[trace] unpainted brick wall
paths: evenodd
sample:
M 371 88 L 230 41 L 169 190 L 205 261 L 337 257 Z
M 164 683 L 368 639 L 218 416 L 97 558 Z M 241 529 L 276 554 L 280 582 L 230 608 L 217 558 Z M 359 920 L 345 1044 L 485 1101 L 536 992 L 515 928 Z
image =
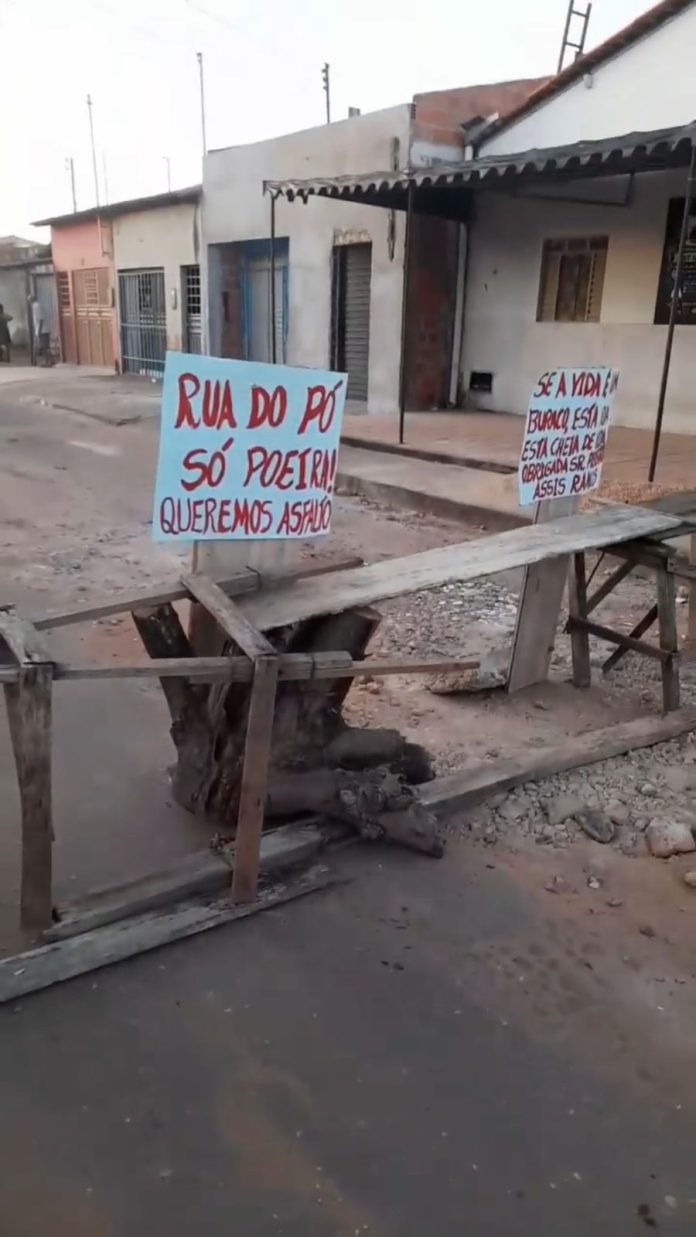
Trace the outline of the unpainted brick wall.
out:
M 412 124 L 412 144 L 431 144 L 438 147 L 449 146 L 453 148 L 452 157 L 457 157 L 455 152 L 464 151 L 465 141 L 461 125 L 477 116 L 487 117 L 495 114 L 504 115 L 526 100 L 533 91 L 545 83 L 546 78 L 525 79 L 416 94 L 413 99 L 414 113 Z
M 406 322 L 405 396 L 407 409 L 418 410 L 446 407 L 448 403 L 457 277 L 458 227 L 456 223 L 432 216 L 414 214 L 412 218 L 411 249 Z

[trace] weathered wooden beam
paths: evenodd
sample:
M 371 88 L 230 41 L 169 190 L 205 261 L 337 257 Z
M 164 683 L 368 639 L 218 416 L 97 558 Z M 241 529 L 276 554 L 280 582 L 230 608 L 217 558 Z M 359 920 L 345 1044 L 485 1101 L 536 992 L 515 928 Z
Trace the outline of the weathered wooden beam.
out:
M 664 650 L 632 636 L 620 633 L 608 627 L 596 623 L 590 620 L 585 620 L 570 616 L 568 625 L 571 634 L 576 630 L 584 631 L 609 643 L 613 643 L 628 651 L 634 651 L 663 663 L 669 659 L 670 655 Z
M 192 597 L 202 605 L 223 631 L 243 652 L 251 660 L 263 656 L 275 656 L 276 650 L 268 639 L 245 617 L 234 603 L 217 584 L 202 573 L 192 573 L 182 576 L 182 583 Z
M 330 654 L 284 654 L 279 657 L 279 680 L 286 681 L 438 674 L 474 670 L 480 666 L 480 658 L 407 660 L 372 660 L 352 661 L 349 653 L 338 651 Z M 253 667 L 247 657 L 208 657 L 154 658 L 144 663 L 95 666 L 77 666 L 66 663 L 55 663 L 54 679 L 71 681 L 158 678 L 179 678 L 204 682 L 227 681 L 250 682 L 253 677 Z M 19 667 L 0 667 L 0 683 L 18 681 Z
M 42 934 L 42 941 L 61 940 L 120 920 L 203 895 L 221 895 L 229 886 L 234 863 L 234 846 L 226 845 L 214 850 L 210 848 L 180 858 L 163 870 L 137 879 L 103 888 L 65 905 L 56 907 L 56 922 Z M 324 844 L 323 835 L 315 824 L 291 824 L 266 831 L 262 834 L 260 856 L 260 874 L 274 876 L 280 871 L 315 859 Z
M 52 923 L 52 884 L 51 745 L 52 669 L 51 664 L 27 664 L 19 668 L 19 681 L 4 686 L 9 725 L 17 773 L 21 813 L 21 883 L 20 908 L 21 926 L 28 931 L 44 930 Z
M 86 621 L 92 621 L 135 609 L 155 607 L 166 603 L 187 600 L 188 590 L 179 583 L 158 585 L 154 590 L 118 593 L 107 601 L 88 602 L 69 611 L 59 611 L 34 617 L 32 621 L 38 630 L 55 628 Z M 363 558 L 354 556 L 313 564 L 303 564 L 292 570 L 262 574 L 251 568 L 216 582 L 227 595 L 236 596 L 255 591 L 262 587 L 273 586 L 296 579 L 312 577 L 353 568 L 362 564 Z
M 247 905 L 234 905 L 227 896 L 211 901 L 185 903 L 170 910 L 154 912 L 95 929 L 0 960 L 0 1004 L 20 998 L 28 994 L 184 938 L 277 906 L 331 886 L 341 878 L 321 871 L 317 873 L 310 870 L 303 876 L 265 889 L 255 901 Z
M 595 591 L 586 600 L 586 616 L 597 608 L 606 597 L 610 595 L 622 580 L 628 576 L 635 566 L 634 562 L 629 558 L 616 567 Z
M 274 656 L 259 656 L 254 662 L 254 674 L 249 707 L 235 841 L 235 860 L 232 884 L 232 898 L 235 903 L 252 902 L 256 895 L 260 855 L 260 847 L 267 791 L 278 675 L 278 658 Z
M 434 811 L 442 814 L 471 807 L 492 795 L 510 790 L 527 782 L 540 780 L 562 772 L 612 758 L 630 751 L 668 741 L 696 728 L 696 709 L 681 709 L 660 717 L 648 717 L 576 735 L 548 748 L 527 751 L 518 756 L 439 778 L 420 787 L 420 796 L 423 803 Z
M 667 654 L 662 663 L 662 678 L 663 706 L 665 713 L 678 709 L 680 700 L 680 677 L 678 659 L 678 635 L 676 611 L 676 592 L 674 576 L 661 567 L 656 574 L 657 602 L 659 629 L 659 641 L 661 651 Z
M 589 687 L 591 682 L 591 668 L 588 631 L 572 621 L 586 618 L 589 611 L 587 595 L 585 553 L 579 552 L 572 556 L 568 581 L 569 595 L 569 618 L 567 626 L 571 633 L 571 647 L 574 685 L 579 688 Z
M 656 622 L 658 615 L 657 605 L 653 605 L 639 621 L 634 627 L 629 634 L 631 639 L 639 639 Z M 625 645 L 614 650 L 605 661 L 602 666 L 602 673 L 606 676 L 625 655 L 628 649 Z

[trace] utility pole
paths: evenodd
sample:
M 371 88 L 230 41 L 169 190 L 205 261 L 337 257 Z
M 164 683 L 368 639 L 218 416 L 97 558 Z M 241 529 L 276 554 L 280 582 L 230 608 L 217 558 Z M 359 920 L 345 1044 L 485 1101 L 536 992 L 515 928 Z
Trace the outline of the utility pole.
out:
M 100 207 L 99 188 L 96 152 L 94 136 L 92 105 L 91 95 L 89 93 L 86 98 L 88 112 L 90 133 L 91 147 L 95 190 L 96 206 Z
M 167 191 L 171 193 L 171 162 L 170 157 L 165 155 L 162 160 L 166 163 L 167 181 Z
M 109 201 L 108 176 L 107 171 L 107 165 L 105 152 L 103 152 L 102 157 L 103 185 L 104 190 L 105 204 L 108 205 Z
M 74 160 L 72 156 L 66 157 L 65 164 L 67 170 L 68 170 L 70 179 L 73 209 L 73 212 L 77 212 L 77 206 L 75 180 Z
M 326 123 L 331 124 L 330 103 L 330 66 L 328 62 L 325 62 L 322 69 L 322 76 L 323 88 L 326 100 Z
M 203 157 L 207 152 L 206 129 L 205 106 L 204 81 L 203 55 L 200 51 L 196 53 L 199 68 L 200 90 L 201 129 L 202 135 Z

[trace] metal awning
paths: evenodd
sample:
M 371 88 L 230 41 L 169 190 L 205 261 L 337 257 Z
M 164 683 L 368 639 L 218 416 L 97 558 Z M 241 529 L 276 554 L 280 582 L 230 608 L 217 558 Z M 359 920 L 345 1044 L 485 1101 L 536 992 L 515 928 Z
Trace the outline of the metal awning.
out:
M 449 214 L 445 204 L 452 190 L 511 189 L 522 184 L 561 182 L 646 172 L 688 165 L 692 145 L 696 140 L 696 121 L 687 125 L 602 139 L 509 154 L 478 157 L 467 161 L 437 163 L 425 168 L 400 172 L 388 171 L 329 178 L 293 179 L 265 182 L 264 189 L 273 195 L 306 201 L 311 195 L 400 209 L 406 209 L 409 187 L 413 186 L 420 209 Z M 440 201 L 441 209 L 436 209 L 436 196 Z

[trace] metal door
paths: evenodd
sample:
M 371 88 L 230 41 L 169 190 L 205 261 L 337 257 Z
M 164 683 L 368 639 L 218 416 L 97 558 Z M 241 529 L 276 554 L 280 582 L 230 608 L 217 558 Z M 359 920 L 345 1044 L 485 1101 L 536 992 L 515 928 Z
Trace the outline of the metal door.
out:
M 368 387 L 371 276 L 372 247 L 369 242 L 335 247 L 333 263 L 332 330 L 332 362 L 336 368 L 348 374 L 347 398 L 359 401 L 367 401 Z
M 124 372 L 159 377 L 163 374 L 166 352 L 166 308 L 164 274 L 162 267 L 131 271 L 118 271 L 122 361 Z
M 194 354 L 200 354 L 202 349 L 201 285 L 200 278 L 200 268 L 197 264 L 182 267 L 183 334 L 183 345 L 184 351 Z
M 60 357 L 60 329 L 56 288 L 56 280 L 53 272 L 38 272 L 33 275 L 34 294 L 39 304 L 42 323 L 42 330 L 49 335 L 51 356 L 55 359 Z
M 269 362 L 273 360 L 271 326 L 271 269 L 270 256 L 266 251 L 261 256 L 249 251 L 261 243 L 267 249 L 265 242 L 251 242 L 248 247 L 242 270 L 244 318 L 244 339 L 246 360 Z M 275 317 L 276 363 L 286 363 L 287 356 L 288 242 L 277 241 L 275 260 Z

